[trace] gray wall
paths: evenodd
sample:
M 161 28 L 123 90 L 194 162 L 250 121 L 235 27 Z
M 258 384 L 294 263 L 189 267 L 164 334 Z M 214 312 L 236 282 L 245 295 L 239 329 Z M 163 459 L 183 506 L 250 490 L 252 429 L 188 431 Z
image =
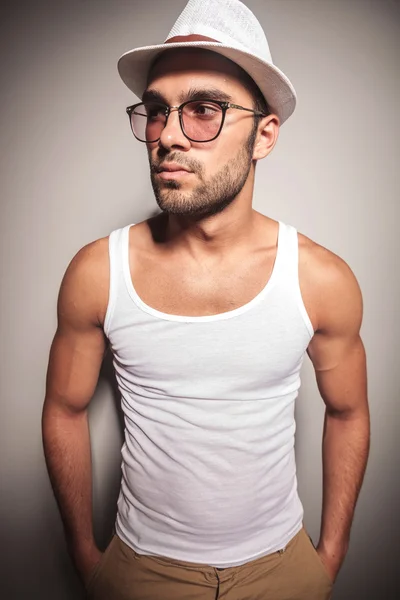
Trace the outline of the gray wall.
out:
M 56 325 L 56 300 L 61 279 L 69 260 L 83 245 L 127 223 L 143 220 L 156 208 L 148 178 L 145 150 L 131 135 L 124 109 L 136 100 L 119 80 L 115 65 L 120 54 L 134 46 L 162 42 L 186 1 L 88 0 L 6 3 L 1 15 L 1 209 L 0 233 L 1 247 L 1 433 L 1 530 L 2 548 L 0 596 L 7 599 L 33 598 L 65 600 L 80 597 L 80 589 L 65 550 L 61 526 L 44 464 L 41 441 L 40 421 L 49 348 Z M 363 291 L 365 312 L 362 334 L 367 351 L 372 428 L 372 448 L 368 470 L 355 518 L 349 554 L 337 582 L 334 600 L 397 599 L 399 524 L 399 445 L 395 435 L 399 425 L 399 234 L 399 76 L 400 4 L 394 0 L 247 0 L 267 31 L 274 61 L 291 78 L 298 93 L 298 106 L 292 118 L 283 126 L 275 152 L 258 166 L 254 205 L 257 210 L 284 221 L 344 258 L 354 270 Z M 94 455 L 95 523 L 99 545 L 104 544 L 112 525 L 119 482 L 121 428 L 110 364 L 106 361 L 91 408 L 91 426 Z M 306 524 L 314 537 L 318 536 L 321 507 L 321 471 L 320 450 L 323 410 L 310 361 L 306 357 L 297 409 L 297 450 L 300 493 L 304 504 Z

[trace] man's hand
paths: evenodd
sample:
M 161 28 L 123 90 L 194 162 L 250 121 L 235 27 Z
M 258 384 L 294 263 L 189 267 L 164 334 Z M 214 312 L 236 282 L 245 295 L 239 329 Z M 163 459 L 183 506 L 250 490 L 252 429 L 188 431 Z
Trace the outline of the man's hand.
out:
M 333 584 L 334 583 L 346 555 L 348 549 L 340 548 L 334 548 L 328 549 L 318 544 L 316 550 L 320 558 L 323 563 L 328 574 Z
M 91 546 L 91 547 L 83 549 L 78 549 L 72 552 L 74 562 L 77 570 L 85 587 L 86 587 L 90 580 L 93 572 L 97 564 L 101 561 L 103 554 L 95 545 Z

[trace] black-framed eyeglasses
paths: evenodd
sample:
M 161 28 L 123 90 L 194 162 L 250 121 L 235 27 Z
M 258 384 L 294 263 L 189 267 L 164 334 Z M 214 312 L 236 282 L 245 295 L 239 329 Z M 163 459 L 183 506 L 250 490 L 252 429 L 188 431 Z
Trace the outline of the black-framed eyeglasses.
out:
M 178 111 L 180 126 L 185 137 L 194 142 L 210 142 L 217 138 L 221 131 L 225 120 L 226 111 L 231 108 L 252 112 L 256 116 L 266 116 L 265 113 L 223 101 L 202 99 L 193 101 L 187 101 L 178 106 L 169 106 L 163 103 L 150 101 L 135 104 L 126 108 L 133 134 L 140 142 L 153 143 L 158 141 L 172 111 Z

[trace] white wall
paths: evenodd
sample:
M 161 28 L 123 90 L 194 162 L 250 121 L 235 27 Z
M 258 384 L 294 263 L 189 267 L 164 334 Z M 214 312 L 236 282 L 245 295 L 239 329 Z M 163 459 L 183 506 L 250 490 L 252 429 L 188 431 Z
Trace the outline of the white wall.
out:
M 120 81 L 116 68 L 118 56 L 132 47 L 163 41 L 186 0 L 68 0 L 7 3 L 1 14 L 1 212 L 0 219 L 1 264 L 0 457 L 2 568 L 0 596 L 9 599 L 35 598 L 65 600 L 80 597 L 80 588 L 66 554 L 60 521 L 44 465 L 40 427 L 48 354 L 56 323 L 56 297 L 67 264 L 81 246 L 127 223 L 143 220 L 157 207 L 151 192 L 145 149 L 131 135 L 124 107 L 136 100 Z M 356 513 L 350 551 L 337 583 L 333 600 L 368 600 L 396 598 L 399 522 L 399 445 L 395 435 L 399 425 L 399 233 L 399 76 L 400 4 L 395 0 L 247 0 L 267 31 L 274 61 L 290 77 L 298 93 L 298 108 L 282 129 L 280 139 L 272 155 L 258 166 L 254 205 L 257 210 L 296 226 L 300 231 L 343 257 L 354 270 L 363 291 L 365 312 L 362 334 L 367 352 L 372 428 L 372 447 L 368 471 Z M 96 532 L 101 545 L 112 527 L 119 481 L 121 430 L 109 363 L 105 364 L 90 414 L 94 460 Z M 309 530 L 317 538 L 321 506 L 320 448 L 323 412 L 311 363 L 306 358 L 297 410 L 297 449 L 299 484 Z

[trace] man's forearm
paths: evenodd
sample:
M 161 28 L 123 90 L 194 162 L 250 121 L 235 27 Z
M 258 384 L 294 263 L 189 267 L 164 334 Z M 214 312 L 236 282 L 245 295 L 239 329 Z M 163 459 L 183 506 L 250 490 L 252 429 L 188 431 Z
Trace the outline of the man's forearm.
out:
M 319 547 L 332 557 L 336 554 L 338 559 L 344 556 L 347 551 L 349 542 L 351 525 L 357 500 L 363 480 L 369 452 L 370 432 L 370 425 L 368 407 L 362 410 L 346 413 L 331 413 L 327 411 L 325 417 L 323 441 L 323 503 Z
M 72 554 L 78 554 L 94 546 L 92 518 L 92 487 L 90 441 L 87 415 L 86 411 L 76 413 L 68 412 L 49 403 L 45 403 L 42 420 L 43 443 L 46 462 L 49 474 L 64 525 L 68 545 Z

